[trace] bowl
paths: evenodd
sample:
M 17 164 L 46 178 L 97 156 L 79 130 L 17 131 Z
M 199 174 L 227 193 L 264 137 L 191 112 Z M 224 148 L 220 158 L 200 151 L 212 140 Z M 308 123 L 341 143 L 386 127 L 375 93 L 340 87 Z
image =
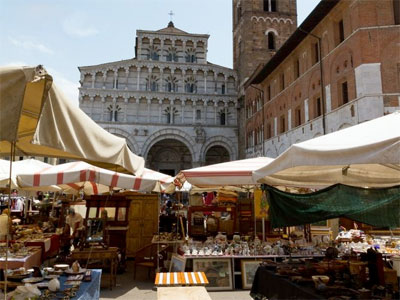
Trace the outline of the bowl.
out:
M 56 264 L 55 266 L 54 264 L 54 269 L 57 270 L 64 270 L 64 271 L 68 269 L 69 269 L 69 265 L 67 264 Z

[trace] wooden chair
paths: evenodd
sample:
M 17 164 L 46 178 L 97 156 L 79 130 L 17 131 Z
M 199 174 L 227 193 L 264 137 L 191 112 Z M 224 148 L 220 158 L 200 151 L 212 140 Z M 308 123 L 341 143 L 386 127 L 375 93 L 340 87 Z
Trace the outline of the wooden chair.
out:
M 165 245 L 149 244 L 138 250 L 136 252 L 134 263 L 134 280 L 136 277 L 136 273 L 137 267 L 144 267 L 148 268 L 148 278 L 150 278 L 150 274 L 153 269 L 154 275 L 157 267 L 157 259 L 159 259 L 159 265 L 162 266 L 167 256 L 167 252 L 173 248 Z

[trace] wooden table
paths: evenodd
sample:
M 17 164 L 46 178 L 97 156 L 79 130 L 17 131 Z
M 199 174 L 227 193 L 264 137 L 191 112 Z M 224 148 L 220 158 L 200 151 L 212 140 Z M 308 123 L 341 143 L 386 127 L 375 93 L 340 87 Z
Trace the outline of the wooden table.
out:
M 211 299 L 206 290 L 204 287 L 159 287 L 157 290 L 157 299 L 160 300 L 211 300 Z
M 94 248 L 82 250 L 77 249 L 72 252 L 71 257 L 72 260 L 78 260 L 83 268 L 90 264 L 90 261 L 100 261 L 100 264 L 95 266 L 97 268 L 101 268 L 109 266 L 110 268 L 110 279 L 109 284 L 110 282 L 109 288 L 112 289 L 116 284 L 116 279 L 118 263 L 118 247 L 109 247 L 108 249 L 100 248 Z
M 41 253 L 42 251 L 40 247 L 31 247 L 30 252 L 27 256 L 19 258 L 13 257 L 8 257 L 8 261 L 7 268 L 10 269 L 16 269 L 22 267 L 26 268 L 24 269 L 29 269 L 35 266 L 40 267 L 41 263 Z M 0 257 L 0 269 L 5 269 L 6 265 L 5 264 L 5 256 L 1 256 L 3 257 Z

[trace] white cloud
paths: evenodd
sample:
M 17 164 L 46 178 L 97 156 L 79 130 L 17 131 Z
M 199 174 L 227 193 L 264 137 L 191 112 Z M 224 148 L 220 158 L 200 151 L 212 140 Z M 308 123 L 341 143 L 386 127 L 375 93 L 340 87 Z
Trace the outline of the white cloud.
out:
M 63 30 L 69 35 L 75 37 L 85 37 L 97 34 L 98 30 L 87 22 L 87 17 L 84 13 L 80 12 L 76 12 L 65 19 L 63 23 Z
M 77 81 L 76 83 L 72 81 L 67 78 L 62 74 L 51 68 L 45 68 L 48 72 L 53 78 L 53 82 L 63 93 L 67 98 L 72 103 L 77 106 L 79 106 L 79 84 Z
M 10 42 L 15 46 L 26 50 L 34 50 L 47 54 L 51 54 L 55 53 L 51 49 L 40 43 L 34 40 L 33 38 L 29 37 L 25 37 L 15 38 L 9 37 Z

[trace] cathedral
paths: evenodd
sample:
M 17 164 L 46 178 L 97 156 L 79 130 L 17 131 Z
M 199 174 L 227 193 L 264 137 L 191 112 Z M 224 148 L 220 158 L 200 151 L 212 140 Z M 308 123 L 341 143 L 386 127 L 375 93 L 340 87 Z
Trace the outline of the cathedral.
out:
M 170 22 L 167 27 L 156 31 L 137 30 L 135 53 L 135 58 L 90 66 L 78 67 L 81 75 L 79 94 L 80 108 L 102 127 L 113 134 L 125 138 L 131 150 L 145 158 L 147 167 L 173 176 L 181 170 L 203 165 L 238 159 L 237 100 L 237 75 L 234 70 L 208 62 L 207 57 L 209 35 L 188 33 L 177 28 Z

